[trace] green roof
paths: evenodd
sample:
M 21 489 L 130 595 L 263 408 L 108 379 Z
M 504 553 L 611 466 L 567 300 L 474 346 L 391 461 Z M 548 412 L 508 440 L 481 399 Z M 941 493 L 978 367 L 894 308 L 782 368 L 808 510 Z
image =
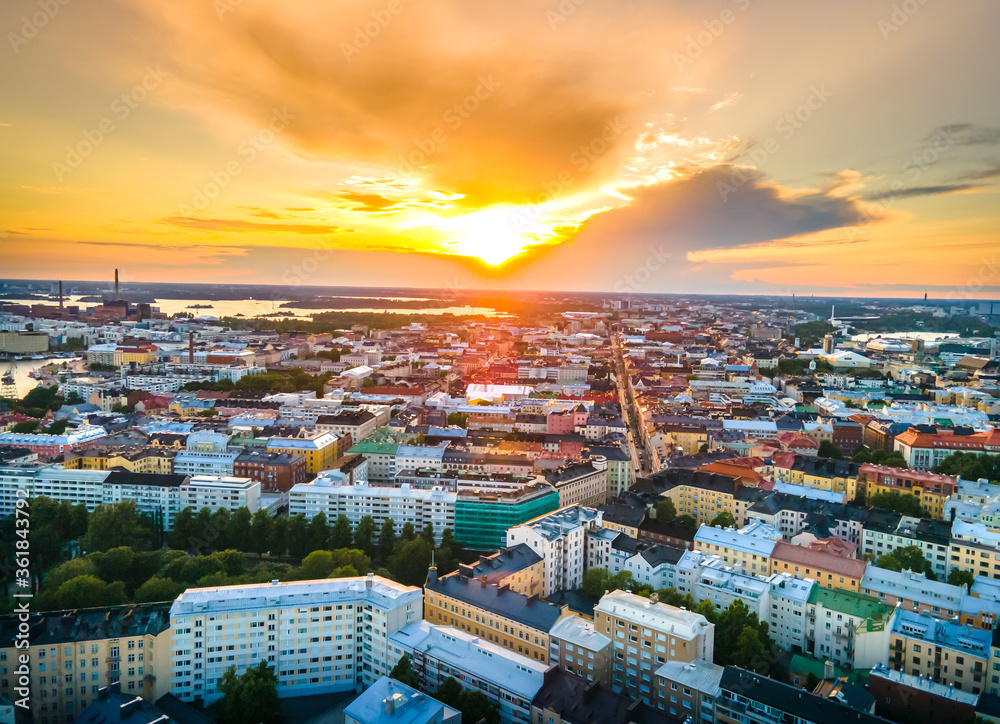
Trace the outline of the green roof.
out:
M 408 439 L 412 439 L 415 435 L 394 431 L 387 427 L 382 427 L 349 449 L 347 453 L 358 454 L 376 454 L 395 455 L 400 444 L 404 444 Z
M 848 590 L 838 589 L 830 589 L 816 585 L 812 587 L 808 603 L 812 605 L 822 604 L 825 608 L 864 620 L 871 619 L 876 622 L 884 622 L 893 609 L 874 597 Z
M 796 654 L 791 657 L 789 668 L 790 672 L 807 676 L 812 673 L 818 679 L 822 680 L 824 675 L 824 660 Z M 847 675 L 845 671 L 838 667 L 834 667 L 834 675 L 839 678 Z

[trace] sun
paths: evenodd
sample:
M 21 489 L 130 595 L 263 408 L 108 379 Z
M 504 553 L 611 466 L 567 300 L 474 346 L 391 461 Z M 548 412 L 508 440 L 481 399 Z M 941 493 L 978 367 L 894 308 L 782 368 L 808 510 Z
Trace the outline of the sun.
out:
M 539 230 L 538 221 L 530 216 L 530 208 L 504 205 L 485 209 L 447 219 L 438 225 L 451 252 L 478 258 L 490 266 L 499 266 L 523 252 L 527 245 L 538 242 Z M 541 232 L 547 234 L 548 230 Z

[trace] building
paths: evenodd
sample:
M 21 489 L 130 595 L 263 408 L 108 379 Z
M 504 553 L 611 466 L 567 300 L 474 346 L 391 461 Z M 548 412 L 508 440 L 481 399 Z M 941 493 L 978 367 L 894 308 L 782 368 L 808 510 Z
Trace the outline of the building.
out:
M 674 717 L 691 717 L 692 724 L 715 724 L 715 705 L 724 668 L 708 661 L 690 662 L 668 661 L 656 670 L 656 708 Z
M 30 614 L 27 621 L 30 631 L 28 649 L 14 648 L 20 624 L 20 614 L 10 614 L 0 618 L 0 695 L 12 700 L 22 699 L 15 692 L 20 676 L 16 671 L 20 654 L 29 656 L 31 720 L 40 724 L 55 724 L 73 720 L 98 699 L 100 689 L 118 682 L 130 698 L 138 696 L 152 702 L 168 692 L 171 661 L 169 604 L 157 603 L 38 613 Z
M 397 472 L 396 464 L 397 454 L 400 443 L 387 437 L 377 439 L 370 438 L 357 443 L 348 450 L 348 454 L 356 454 L 363 455 L 369 462 L 369 478 L 372 483 L 392 484 Z M 386 432 L 388 428 L 381 428 L 380 434 Z
M 971 572 L 975 576 L 981 576 L 994 579 L 1000 579 L 1000 531 L 989 528 L 984 523 L 969 523 L 957 518 L 953 523 L 949 557 L 950 569 L 957 569 Z
M 957 427 L 949 429 L 942 429 L 932 425 L 916 425 L 897 435 L 894 441 L 894 450 L 900 452 L 906 461 L 908 467 L 923 471 L 930 470 L 939 464 L 943 459 L 956 452 L 962 452 L 976 454 L 1000 454 L 1000 432 L 995 427 L 983 432 L 977 432 L 970 427 Z
M 690 593 L 697 602 L 708 600 L 720 611 L 726 610 L 734 601 L 740 601 L 762 620 L 767 620 L 770 607 L 770 584 L 766 576 L 749 573 L 738 566 L 727 566 L 719 555 L 710 555 L 698 550 L 684 552 L 674 567 L 676 571 L 676 589 L 683 594 Z
M 43 331 L 18 330 L 10 331 L 0 330 L 0 352 L 9 355 L 32 355 L 48 351 L 49 347 L 49 340 L 48 333 Z
M 817 696 L 791 685 L 733 666 L 726 666 L 720 681 L 715 713 L 717 722 L 724 724 L 785 724 L 790 721 L 799 724 L 889 724 L 889 721 L 863 710 L 851 707 L 835 698 Z
M 384 676 L 377 680 L 360 695 L 344 708 L 344 724 L 461 724 L 461 712 L 451 708 L 424 693 L 391 678 Z
M 971 721 L 976 718 L 976 708 L 980 697 L 972 693 L 919 676 L 888 668 L 881 664 L 870 671 L 868 682 L 869 690 L 879 703 L 879 709 L 896 721 L 910 721 L 922 724 L 936 724 L 940 722 L 950 722 Z
M 615 692 L 600 684 L 572 674 L 558 668 L 553 668 L 546 672 L 545 684 L 532 702 L 531 723 L 571 724 L 577 722 L 600 722 L 604 724 L 677 724 L 683 720 L 670 717 L 639 700 L 623 693 Z
M 587 565 L 587 533 L 601 528 L 602 514 L 599 510 L 578 505 L 571 505 L 539 517 L 507 530 L 507 542 L 509 546 L 525 544 L 542 559 L 544 568 L 544 580 L 541 595 L 548 596 L 555 592 L 580 588 Z
M 775 460 L 774 467 L 775 482 L 786 483 L 845 494 L 848 501 L 856 497 L 857 477 L 861 466 L 849 461 L 797 455 L 786 463 Z
M 604 595 L 594 610 L 594 628 L 613 641 L 613 662 L 610 687 L 617 692 L 625 692 L 649 705 L 655 698 L 653 680 L 656 670 L 668 661 L 707 662 L 712 660 L 714 652 L 714 626 L 704 616 L 665 604 L 659 603 L 655 595 L 648 599 L 625 591 L 614 591 Z
M 455 505 L 455 540 L 474 550 L 495 550 L 507 544 L 507 530 L 559 508 L 559 495 L 550 485 L 538 483 L 510 492 L 470 492 L 457 494 Z
M 723 512 L 733 515 L 738 525 L 742 523 L 742 518 L 737 516 L 736 495 L 742 485 L 738 477 L 683 469 L 668 469 L 655 474 L 651 479 L 666 485 L 666 490 L 661 494 L 673 502 L 678 516 L 685 515 L 691 516 L 700 525 L 707 525 Z
M 234 464 L 239 454 L 235 452 L 205 452 L 185 450 L 177 452 L 173 459 L 173 473 L 189 476 L 206 475 L 225 476 L 232 476 L 234 472 Z
M 218 679 L 232 666 L 239 674 L 263 661 L 275 669 L 280 697 L 356 690 L 370 685 L 389 672 L 396 662 L 388 647 L 388 637 L 407 625 L 421 620 L 422 590 L 371 575 L 361 577 L 188 589 L 170 607 L 171 639 L 170 692 L 185 702 L 199 698 L 209 703 L 219 698 Z
M 774 547 L 771 557 L 771 572 L 814 579 L 819 587 L 845 589 L 858 592 L 868 564 L 863 560 L 844 557 L 823 551 L 778 541 Z
M 134 694 L 121 693 L 121 681 L 98 689 L 96 697 L 78 717 L 73 718 L 67 717 L 67 721 L 78 723 L 126 721 L 130 724 L 169 724 L 175 720 L 168 717 L 163 711 L 148 700 Z M 4 724 L 14 724 L 13 717 L 7 723 L 0 714 L 0 721 Z
M 337 438 L 349 436 L 346 446 L 350 446 L 364 439 L 376 431 L 378 424 L 376 415 L 366 410 L 344 410 L 334 415 L 318 415 L 315 425 L 316 429 L 321 432 L 334 434 Z
M 260 482 L 263 489 L 286 492 L 296 485 L 305 482 L 308 476 L 306 459 L 303 455 L 267 450 L 247 450 L 238 455 L 233 463 L 233 475 L 247 477 Z
M 577 616 L 568 616 L 561 619 L 550 632 L 550 662 L 567 672 L 601 684 L 605 686 L 609 686 L 613 651 L 611 638 L 597 631 L 593 622 Z
M 306 460 L 306 469 L 309 475 L 316 475 L 321 471 L 332 467 L 335 461 L 342 457 L 346 449 L 350 444 L 349 439 L 339 438 L 330 432 L 320 432 L 310 437 L 305 436 L 293 437 L 271 437 L 266 447 L 269 451 L 282 452 L 292 455 L 302 455 Z
M 50 435 L 39 433 L 18 433 L 8 432 L 0 433 L 0 446 L 8 446 L 26 449 L 43 457 L 50 458 L 64 454 L 82 448 L 93 446 L 105 438 L 107 433 L 103 427 L 87 425 L 67 429 L 62 435 Z
M 889 629 L 894 609 L 877 598 L 853 591 L 828 589 L 816 584 L 811 589 L 807 611 L 806 648 L 816 659 L 833 661 L 837 665 L 848 666 L 856 669 L 869 668 L 885 660 L 889 642 Z
M 608 492 L 607 477 L 607 460 L 601 456 L 591 457 L 589 462 L 565 466 L 544 476 L 546 481 L 556 489 L 559 494 L 559 506 L 581 505 L 596 506 L 603 504 L 607 499 Z
M 480 580 L 485 579 L 489 585 L 506 586 L 511 590 L 526 596 L 541 596 L 544 582 L 544 560 L 526 544 L 522 543 L 503 548 L 492 556 L 481 555 L 478 562 L 467 567 L 470 577 Z
M 497 707 L 501 724 L 528 724 L 531 719 L 531 703 L 544 682 L 545 672 L 551 667 L 456 628 L 432 625 L 424 620 L 404 628 L 389 637 L 390 653 L 398 659 L 405 654 L 409 656 L 414 670 L 420 678 L 425 690 L 436 691 L 444 679 L 450 676 L 456 679 L 464 689 L 479 690 Z
M 756 522 L 739 530 L 701 525 L 695 535 L 694 550 L 717 556 L 727 565 L 740 567 L 743 571 L 752 575 L 769 575 L 771 571 L 771 557 L 774 550 L 781 540 L 781 533 L 770 527 Z
M 922 676 L 965 692 L 980 694 L 990 687 L 989 679 L 993 632 L 936 619 L 930 616 L 898 609 L 891 628 L 888 667 L 916 676 Z
M 433 527 L 436 541 L 440 542 L 443 531 L 447 528 L 455 529 L 455 512 L 457 495 L 438 488 L 428 490 L 411 488 L 407 485 L 398 488 L 375 486 L 363 481 L 345 485 L 342 477 L 322 474 L 311 482 L 295 485 L 289 492 L 289 515 L 303 514 L 308 521 L 322 512 L 331 523 L 342 515 L 346 516 L 354 530 L 363 517 L 373 517 L 378 531 L 387 519 L 391 519 L 398 534 L 408 522 L 419 532 L 429 523 Z
M 472 578 L 465 568 L 438 578 L 436 568 L 431 567 L 424 589 L 425 593 L 424 619 L 430 624 L 453 627 L 544 664 L 549 662 L 550 631 L 560 619 L 568 614 L 567 608 L 543 601 L 534 596 L 525 596 L 506 587 L 491 585 L 485 580 Z
M 919 501 L 924 512 L 938 520 L 944 519 L 944 509 L 946 501 L 955 495 L 957 487 L 957 478 L 919 470 L 911 470 L 867 464 L 863 464 L 859 471 L 857 481 L 857 492 L 870 505 L 874 495 L 913 495 Z
M 871 510 L 863 526 L 858 555 L 870 554 L 876 559 L 899 548 L 911 546 L 919 547 L 938 578 L 945 579 L 950 571 L 949 558 L 951 539 L 951 525 L 945 521 L 921 519 L 881 510 Z
M 199 475 L 191 478 L 180 486 L 180 509 L 192 508 L 195 512 L 207 508 L 213 513 L 220 509 L 226 509 L 232 513 L 241 508 L 247 508 L 252 515 L 260 508 L 260 483 L 251 479 L 231 476 Z
M 768 619 L 771 636 L 780 649 L 792 651 L 805 651 L 807 647 L 807 614 L 809 607 L 808 602 L 815 583 L 812 579 L 795 577 L 784 574 L 778 574 L 770 578 L 770 593 L 771 605 Z

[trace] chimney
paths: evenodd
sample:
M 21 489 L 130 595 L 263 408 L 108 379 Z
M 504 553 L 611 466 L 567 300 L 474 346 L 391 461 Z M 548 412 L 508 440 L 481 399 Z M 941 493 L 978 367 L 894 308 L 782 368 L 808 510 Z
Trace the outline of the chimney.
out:
M 428 570 L 427 577 L 425 583 L 426 584 L 436 583 L 438 579 L 436 566 L 431 565 Z
M 115 270 L 115 277 L 114 298 L 116 302 L 120 299 L 119 292 L 119 275 L 117 267 Z
M 834 665 L 832 661 L 826 660 L 824 663 L 824 674 L 823 676 L 824 680 L 829 680 L 835 678 Z
M 649 597 L 650 603 L 654 605 L 660 602 L 659 601 L 658 593 L 654 592 L 652 593 L 651 593 Z
M 189 331 L 189 364 L 194 364 L 194 335 L 193 331 Z
M 59 298 L 59 306 L 60 316 L 62 316 L 64 311 L 62 282 L 60 281 L 58 282 Z
M 388 715 L 393 715 L 395 711 L 395 707 L 394 702 L 391 696 L 384 699 L 383 701 L 385 713 Z
M 366 577 L 365 585 L 368 589 L 372 588 L 373 584 L 373 579 L 374 575 L 372 573 L 368 573 Z

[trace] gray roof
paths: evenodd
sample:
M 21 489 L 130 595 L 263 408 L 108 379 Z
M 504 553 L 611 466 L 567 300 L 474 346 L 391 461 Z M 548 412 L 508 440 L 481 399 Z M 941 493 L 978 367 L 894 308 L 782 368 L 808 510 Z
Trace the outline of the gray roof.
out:
M 171 603 L 157 603 L 55 611 L 31 614 L 29 621 L 31 645 L 56 644 L 119 637 L 130 637 L 144 635 L 157 635 L 170 627 L 169 614 Z M 18 625 L 18 617 L 15 613 L 0 617 L 0 640 L 13 641 Z
M 562 607 L 540 600 L 535 596 L 528 597 L 503 587 L 493 586 L 481 581 L 464 576 L 459 571 L 442 577 L 429 576 L 424 589 L 447 596 L 544 632 L 549 632 L 562 615 Z

